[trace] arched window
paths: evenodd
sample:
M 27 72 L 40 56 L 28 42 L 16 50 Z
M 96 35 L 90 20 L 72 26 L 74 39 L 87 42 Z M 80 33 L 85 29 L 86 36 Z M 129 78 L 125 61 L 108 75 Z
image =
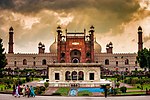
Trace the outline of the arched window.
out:
M 23 65 L 27 65 L 27 60 L 25 58 L 23 61 Z
M 118 66 L 118 61 L 116 61 L 116 66 Z
M 17 64 L 16 60 L 15 62 L 14 60 L 14 66 L 18 65 Z
M 129 65 L 129 60 L 127 58 L 125 61 L 125 65 Z
M 137 66 L 137 61 L 135 61 L 135 66 Z
M 36 64 L 35 60 L 33 63 L 33 66 L 37 65 Z
M 109 60 L 107 58 L 105 61 L 105 65 L 109 65 Z
M 74 63 L 79 63 L 79 59 L 77 58 L 75 58 L 71 61 Z
M 81 71 L 79 71 L 78 76 L 78 80 L 84 80 L 84 73 Z
M 69 71 L 66 71 L 65 76 L 65 80 L 71 80 L 71 76 Z
M 42 61 L 42 65 L 46 65 L 46 60 L 44 58 Z
M 72 80 L 77 80 L 77 73 L 78 72 L 74 71 L 72 73 Z
M 64 58 L 65 57 L 65 53 L 61 53 L 61 58 Z
M 90 58 L 91 56 L 91 55 L 88 51 L 86 54 L 86 58 Z

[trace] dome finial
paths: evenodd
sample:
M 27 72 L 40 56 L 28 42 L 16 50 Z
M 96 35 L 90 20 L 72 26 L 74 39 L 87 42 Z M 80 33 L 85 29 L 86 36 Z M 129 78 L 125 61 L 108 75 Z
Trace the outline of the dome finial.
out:
M 13 31 L 14 30 L 12 26 L 11 26 L 9 30 L 9 31 Z
M 140 26 L 139 25 L 138 30 L 142 30 L 142 27 Z

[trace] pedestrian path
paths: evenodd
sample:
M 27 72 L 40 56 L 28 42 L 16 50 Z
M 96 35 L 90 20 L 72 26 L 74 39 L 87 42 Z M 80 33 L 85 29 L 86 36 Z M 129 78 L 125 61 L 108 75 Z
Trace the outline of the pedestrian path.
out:
M 57 91 L 59 89 L 57 88 L 49 88 L 45 91 L 44 95 L 51 95 Z
M 11 100 L 9 99 L 14 100 L 150 100 L 150 96 L 113 96 L 105 98 L 106 97 L 71 97 L 57 96 L 40 96 L 32 97 L 28 98 L 24 97 L 21 96 L 20 98 L 16 98 L 14 97 L 10 94 L 0 94 L 0 100 Z

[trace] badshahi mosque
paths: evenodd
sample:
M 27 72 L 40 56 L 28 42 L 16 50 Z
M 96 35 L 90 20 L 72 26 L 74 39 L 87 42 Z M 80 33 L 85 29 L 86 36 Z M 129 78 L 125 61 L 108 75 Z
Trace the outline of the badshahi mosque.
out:
M 43 43 L 39 42 L 38 47 L 38 53 L 36 54 L 32 54 L 14 53 L 13 49 L 14 41 L 13 42 L 14 31 L 13 27 L 10 27 L 9 32 L 9 38 L 8 45 L 9 43 L 8 52 L 6 55 L 7 60 L 7 64 L 6 68 L 16 69 L 14 68 L 25 69 L 23 68 L 30 69 L 43 69 L 48 70 L 48 73 L 50 86 L 70 86 L 70 83 L 78 85 L 81 87 L 83 86 L 92 87 L 98 87 L 101 83 L 100 79 L 101 80 L 100 76 L 101 72 L 101 68 L 108 70 L 117 71 L 129 71 L 136 70 L 140 69 L 136 60 L 137 53 L 113 53 L 113 43 L 111 42 L 106 45 L 106 52 L 101 52 L 102 49 L 100 44 L 98 43 L 94 37 L 95 31 L 94 26 L 91 26 L 87 32 L 84 28 L 84 32 L 68 32 L 67 29 L 63 33 L 61 26 L 58 26 L 56 30 L 57 34 L 57 40 L 56 38 L 52 45 L 50 45 L 49 52 L 45 52 L 45 46 Z M 143 49 L 142 33 L 142 29 L 139 25 L 137 35 L 138 33 L 138 41 L 137 45 L 139 50 Z M 65 33 L 65 35 L 62 34 Z

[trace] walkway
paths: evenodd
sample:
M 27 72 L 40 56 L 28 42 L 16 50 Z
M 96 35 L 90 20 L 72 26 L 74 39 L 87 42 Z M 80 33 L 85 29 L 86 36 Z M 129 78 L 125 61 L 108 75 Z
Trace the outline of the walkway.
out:
M 108 98 L 102 97 L 70 97 L 56 96 L 37 96 L 33 98 L 34 97 L 26 98 L 28 97 L 24 97 L 16 98 L 14 97 L 10 94 L 0 94 L 0 100 L 11 100 L 9 99 L 14 100 L 150 100 L 150 96 L 119 96 L 113 97 L 115 96 L 111 97 L 106 97 Z

